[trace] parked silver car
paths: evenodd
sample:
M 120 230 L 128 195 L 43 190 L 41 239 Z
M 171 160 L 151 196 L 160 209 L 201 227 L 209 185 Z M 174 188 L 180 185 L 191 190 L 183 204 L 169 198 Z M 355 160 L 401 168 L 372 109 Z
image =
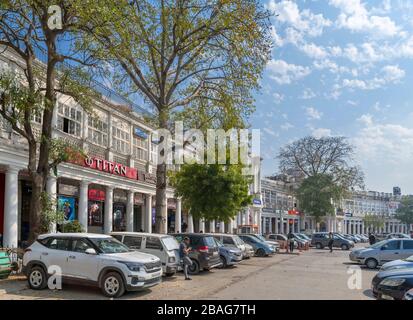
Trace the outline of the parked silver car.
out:
M 254 256 L 254 251 L 249 251 L 245 244 L 245 243 L 238 235 L 228 234 L 212 233 L 214 234 L 211 234 L 214 238 L 223 244 L 224 246 L 237 248 L 242 251 L 243 259 L 246 259 L 252 256 Z
M 396 260 L 401 259 L 405 259 L 412 255 L 413 255 L 413 239 L 390 239 L 381 241 L 371 246 L 365 248 L 353 250 L 349 256 L 350 260 L 367 266 L 368 268 L 373 269 L 377 268 L 377 266 L 382 265 L 387 262 Z

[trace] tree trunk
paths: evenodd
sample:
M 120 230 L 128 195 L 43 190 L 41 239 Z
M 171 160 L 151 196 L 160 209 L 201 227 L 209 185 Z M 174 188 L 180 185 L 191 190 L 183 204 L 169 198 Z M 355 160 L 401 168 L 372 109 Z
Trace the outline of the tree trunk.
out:
M 29 244 L 33 243 L 41 232 L 41 214 L 43 209 L 42 207 L 41 196 L 44 189 L 44 181 L 41 174 L 33 173 L 31 174 L 32 182 L 32 192 L 31 197 L 29 217 L 30 223 Z
M 167 177 L 167 168 L 166 159 L 168 150 L 158 150 L 159 155 L 163 155 L 164 155 L 164 161 L 160 162 L 159 156 L 158 157 L 157 171 L 156 176 L 157 176 L 156 193 L 156 204 L 155 225 L 155 229 L 157 233 L 166 234 L 168 230 L 167 229 L 167 201 L 166 197 Z M 165 108 L 161 108 L 159 114 L 159 124 L 160 128 L 166 129 L 168 121 L 168 112 Z M 168 137 L 162 137 L 165 139 Z M 165 142 L 165 147 L 167 145 Z
M 156 223 L 155 228 L 157 233 L 161 233 L 163 234 L 167 233 L 167 208 L 166 201 L 167 203 L 166 194 L 166 185 L 167 187 L 166 178 L 166 164 L 162 163 L 157 165 L 157 177 L 156 200 Z

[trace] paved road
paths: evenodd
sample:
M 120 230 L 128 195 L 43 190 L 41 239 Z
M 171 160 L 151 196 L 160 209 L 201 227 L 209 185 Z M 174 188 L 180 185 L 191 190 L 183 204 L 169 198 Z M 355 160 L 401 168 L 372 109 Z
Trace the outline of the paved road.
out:
M 348 252 L 339 250 L 330 254 L 327 250 L 310 249 L 312 250 L 296 255 L 279 254 L 273 257 L 261 258 L 255 258 L 244 261 L 238 266 L 223 270 L 215 269 L 193 277 L 193 281 L 184 281 L 182 274 L 166 280 L 160 285 L 143 292 L 125 294 L 124 299 L 152 300 L 157 299 L 255 299 L 259 300 L 296 299 L 300 300 L 315 299 L 341 299 L 348 300 L 371 299 L 370 282 L 376 271 L 361 269 L 362 283 L 361 289 L 352 290 L 348 288 L 348 280 L 350 276 L 347 271 L 352 265 L 348 263 Z M 9 299 L 105 299 L 96 288 L 64 285 L 63 290 L 59 291 L 35 291 L 28 289 L 26 279 L 21 278 L 12 280 L 0 280 L 0 300 Z

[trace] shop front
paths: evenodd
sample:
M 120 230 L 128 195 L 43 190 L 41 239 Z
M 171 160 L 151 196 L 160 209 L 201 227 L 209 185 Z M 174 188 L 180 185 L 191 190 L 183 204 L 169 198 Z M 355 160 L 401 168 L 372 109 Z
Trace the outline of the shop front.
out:
M 103 187 L 96 185 L 91 185 L 88 191 L 88 232 L 95 233 L 103 233 L 104 221 L 104 213 L 105 199 L 106 195 Z

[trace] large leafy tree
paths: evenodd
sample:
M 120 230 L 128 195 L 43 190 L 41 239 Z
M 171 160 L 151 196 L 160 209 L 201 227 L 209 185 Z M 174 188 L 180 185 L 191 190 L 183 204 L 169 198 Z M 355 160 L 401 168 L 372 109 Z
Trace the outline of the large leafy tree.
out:
M 52 121 L 58 94 L 64 94 L 72 97 L 86 108 L 90 101 L 91 94 L 86 76 L 81 66 L 88 65 L 90 61 L 79 54 L 81 47 L 75 45 L 79 32 L 77 14 L 84 7 L 74 5 L 71 1 L 27 0 L 6 0 L 0 2 L 0 45 L 2 49 L 11 51 L 17 58 L 11 62 L 11 70 L 2 70 L 0 76 L 0 115 L 11 127 L 14 132 L 26 139 L 28 146 L 28 170 L 32 183 L 32 192 L 30 208 L 30 241 L 33 241 L 42 230 L 42 213 L 50 210 L 50 203 L 45 196 L 46 183 L 51 171 L 55 171 L 58 164 L 67 159 L 72 149 L 70 144 L 52 138 Z M 48 9 L 57 3 L 62 13 L 57 18 L 51 17 L 55 12 Z M 33 124 L 34 117 L 41 118 L 41 126 L 39 131 Z M 72 62 L 72 67 L 67 68 L 62 65 L 64 61 Z M 59 51 L 62 42 L 66 48 L 65 52 Z M 57 19 L 61 22 L 55 25 L 52 20 Z
M 378 229 L 384 227 L 385 223 L 385 218 L 382 216 L 374 214 L 366 214 L 363 218 L 364 224 L 367 228 L 374 229 Z
M 213 164 L 209 165 L 199 164 L 184 164 L 179 172 L 176 172 L 172 177 L 172 183 L 176 190 L 176 195 L 182 198 L 184 207 L 190 210 L 191 214 L 196 218 L 202 218 L 208 220 L 213 220 L 228 221 L 232 218 L 243 208 L 252 203 L 252 196 L 248 194 L 250 179 L 242 174 L 242 167 L 237 165 L 223 165 Z
M 96 53 L 120 70 L 113 82 L 129 93 L 136 93 L 143 97 L 145 103 L 155 111 L 154 123 L 160 128 L 171 129 L 173 119 L 189 119 L 190 125 L 201 127 L 219 124 L 221 119 L 229 118 L 235 123 L 242 123 L 253 109 L 254 101 L 252 95 L 254 90 L 258 89 L 260 78 L 269 56 L 271 45 L 269 14 L 258 0 L 155 0 L 118 0 L 114 9 L 111 0 L 100 0 L 98 6 L 85 13 L 84 19 L 87 24 L 85 30 L 90 33 L 89 41 L 93 44 Z M 167 165 L 163 160 L 157 164 L 156 221 L 156 232 L 166 233 L 166 208 Z M 164 157 L 166 150 L 161 149 L 158 153 Z
M 299 203 L 300 209 L 304 211 L 309 215 L 315 218 L 317 223 L 321 222 L 322 218 L 326 216 L 334 215 L 335 210 L 334 203 L 340 201 L 343 195 L 343 191 L 341 187 L 334 183 L 334 179 L 331 175 L 321 174 L 317 174 L 312 176 L 305 178 L 296 192 Z
M 413 196 L 406 196 L 402 198 L 399 208 L 397 210 L 396 214 L 396 218 L 405 223 L 409 225 L 413 224 Z

